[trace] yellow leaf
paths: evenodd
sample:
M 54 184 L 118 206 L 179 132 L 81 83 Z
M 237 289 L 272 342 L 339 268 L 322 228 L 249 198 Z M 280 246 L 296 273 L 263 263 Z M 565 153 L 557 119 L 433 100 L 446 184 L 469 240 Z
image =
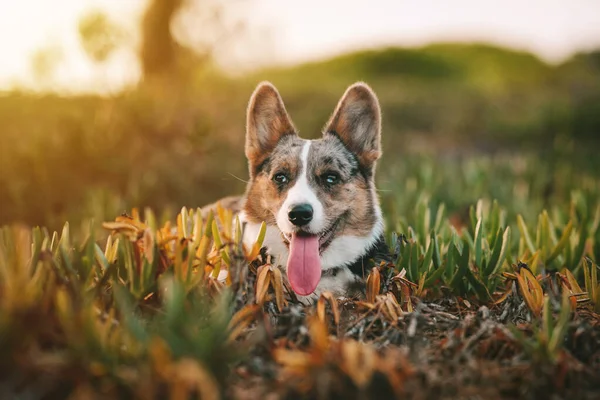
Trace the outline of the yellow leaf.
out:
M 409 286 L 405 285 L 404 284 L 401 288 L 402 296 L 403 294 L 403 299 L 406 304 L 407 308 L 407 312 L 409 312 L 409 313 L 414 311 L 413 309 L 411 297 L 411 291 Z M 388 295 L 392 295 L 389 292 Z
M 189 398 L 192 393 L 196 392 L 199 398 L 209 400 L 218 400 L 220 397 L 219 387 L 213 375 L 210 373 L 195 360 L 187 358 L 183 358 L 174 364 L 171 370 L 171 394 L 177 393 L 178 394 L 169 398 L 175 398 L 184 393 L 183 399 Z
M 196 256 L 199 261 L 199 265 L 203 268 L 206 264 L 210 243 L 210 238 L 206 236 L 202 236 L 200 243 L 196 252 Z
M 235 237 L 234 239 L 236 244 L 238 244 L 242 242 L 242 229 L 240 220 L 238 215 L 236 215 L 235 228 Z
M 516 275 L 521 293 L 530 310 L 537 316 L 541 314 L 543 306 L 544 296 L 542 287 L 532 273 L 526 268 L 521 268 L 520 272 Z
M 186 238 L 185 234 L 184 227 L 183 212 L 180 212 L 177 216 L 177 233 L 178 239 Z M 185 211 L 185 206 L 184 209 Z
M 363 388 L 370 382 L 376 367 L 376 354 L 373 348 L 367 344 L 360 343 L 353 340 L 347 340 L 341 343 L 341 351 L 343 359 L 341 366 L 342 370 L 349 376 L 358 388 Z
M 140 216 L 139 209 L 137 207 L 133 207 L 135 208 L 132 208 L 132 217 L 131 217 L 134 221 L 139 222 L 140 222 Z
M 104 222 L 103 221 L 102 226 L 106 229 L 118 232 L 129 233 L 135 233 L 139 232 L 139 228 L 134 225 L 126 222 Z
M 512 286 L 512 283 L 511 283 L 507 289 L 494 301 L 494 304 L 500 304 L 504 302 L 512 292 L 512 288 L 510 286 Z
M 223 248 L 220 252 L 220 256 L 223 261 L 224 261 L 225 265 L 229 266 L 231 263 L 230 257 L 228 252 L 226 248 Z
M 360 308 L 363 308 L 368 310 L 372 310 L 376 309 L 376 306 L 372 303 L 358 301 L 354 304 Z
M 215 264 L 215 265 L 211 274 L 211 277 L 216 280 L 218 277 L 220 273 L 222 264 L 222 262 L 219 258 Z
M 384 298 L 382 295 L 383 306 L 382 310 L 384 313 L 392 323 L 396 323 L 399 317 L 402 313 L 400 306 L 396 299 L 392 294 L 388 292 Z
M 251 262 L 255 260 L 258 256 L 262 247 L 263 242 L 266 234 L 266 226 L 265 222 L 262 222 L 261 227 L 258 234 L 254 244 L 251 250 L 246 256 L 247 261 Z
M 272 270 L 271 280 L 273 287 L 275 291 L 275 297 L 277 306 L 279 311 L 281 312 L 286 304 L 283 292 L 283 277 L 280 269 L 276 267 L 273 267 Z
M 319 318 L 322 322 L 325 322 L 325 310 L 326 304 L 328 301 L 331 307 L 334 319 L 336 326 L 340 325 L 339 324 L 340 316 L 337 301 L 331 292 L 326 291 L 322 293 L 318 301 L 317 306 L 317 314 Z
M 311 316 L 308 320 L 309 335 L 311 339 L 312 347 L 314 354 L 319 361 L 323 362 L 329 347 L 329 335 L 328 330 L 325 324 L 319 320 L 319 318 L 315 316 Z
M 202 212 L 200 208 L 197 208 L 194 215 L 194 221 L 193 234 L 192 232 L 193 238 L 193 242 L 195 246 L 199 245 L 203 236 L 202 234 L 203 222 L 202 216 Z
M 260 309 L 259 305 L 247 305 L 236 313 L 231 319 L 228 325 L 229 336 L 228 339 L 230 341 L 234 341 L 250 324 L 255 318 Z
M 367 302 L 374 303 L 376 298 L 379 294 L 380 288 L 380 273 L 378 268 L 374 267 L 371 272 L 367 278 L 366 287 L 366 298 Z
M 124 215 L 119 216 L 115 218 L 115 222 L 123 223 L 127 223 L 134 226 L 139 230 L 142 231 L 147 228 L 147 225 L 141 222 L 139 218 L 139 212 L 137 216 L 138 217 L 137 219 Z
M 307 353 L 295 350 L 290 350 L 282 348 L 277 348 L 273 350 L 273 357 L 277 363 L 281 364 L 291 369 L 298 370 L 302 370 L 307 369 L 311 367 L 311 356 Z
M 571 289 L 574 294 L 584 293 L 584 292 L 573 275 L 570 270 L 566 269 L 565 268 L 564 273 L 566 278 L 569 283 Z
M 143 247 L 144 255 L 147 261 L 151 264 L 153 263 L 154 257 L 154 238 L 150 229 L 146 229 L 144 232 L 143 237 Z
M 417 286 L 416 295 L 417 297 L 421 297 L 423 294 L 425 281 L 427 276 L 427 272 L 424 272 L 419 279 L 418 288 Z
M 154 336 L 149 346 L 149 353 L 153 368 L 158 375 L 165 379 L 167 375 L 167 367 L 170 365 L 172 357 L 168 346 L 162 339 L 157 336 Z
M 256 302 L 261 305 L 265 302 L 270 282 L 271 269 L 271 265 L 266 264 L 261 266 L 257 269 L 256 288 Z
M 538 270 L 538 268 L 540 261 L 541 253 L 539 249 L 538 251 L 534 252 L 529 259 L 525 262 L 529 267 L 534 274 L 536 274 Z
M 220 249 L 222 245 L 222 242 L 218 227 L 216 220 L 213 220 L 212 225 L 212 234 L 214 242 L 214 249 Z
M 221 230 L 221 234 L 224 240 L 229 242 L 232 238 L 231 232 L 232 226 L 232 211 L 223 207 L 220 202 L 217 202 L 216 207 L 217 212 L 217 216 L 221 224 L 222 229 Z

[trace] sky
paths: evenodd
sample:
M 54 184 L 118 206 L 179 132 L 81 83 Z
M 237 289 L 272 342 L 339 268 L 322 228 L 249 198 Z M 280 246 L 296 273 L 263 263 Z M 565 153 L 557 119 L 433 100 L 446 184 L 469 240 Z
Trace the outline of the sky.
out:
M 501 1 L 479 0 L 313 0 L 294 1 L 273 0 L 236 0 L 240 5 L 237 16 L 248 21 L 249 32 L 261 32 L 247 45 L 242 45 L 230 54 L 221 54 L 221 63 L 232 68 L 247 69 L 269 64 L 290 64 L 322 58 L 352 50 L 385 46 L 416 46 L 437 41 L 483 41 L 531 51 L 549 62 L 559 62 L 576 52 L 600 48 L 600 0 L 507 0 Z M 0 3 L 0 90 L 21 86 L 66 91 L 113 91 L 138 80 L 139 71 L 133 51 L 120 50 L 106 65 L 96 66 L 87 59 L 78 40 L 77 25 L 81 17 L 91 10 L 101 10 L 131 33 L 131 43 L 135 44 L 137 24 L 146 4 L 146 0 L 20 0 Z M 42 82 L 33 75 L 32 59 L 41 49 L 56 54 L 59 60 L 51 83 Z

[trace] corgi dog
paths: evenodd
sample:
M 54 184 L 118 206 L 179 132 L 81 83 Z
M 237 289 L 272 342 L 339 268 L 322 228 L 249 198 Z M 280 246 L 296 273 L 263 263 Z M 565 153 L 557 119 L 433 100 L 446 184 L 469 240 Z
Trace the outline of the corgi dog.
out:
M 346 90 L 318 140 L 307 140 L 300 137 L 287 112 L 280 94 L 272 84 L 265 82 L 258 85 L 250 99 L 247 111 L 245 152 L 248 162 L 250 179 L 244 196 L 227 198 L 220 201 L 221 205 L 236 212 L 244 226 L 243 242 L 250 246 L 256 238 L 263 220 L 267 227 L 263 245 L 272 261 L 283 268 L 290 286 L 301 300 L 315 301 L 326 290 L 339 297 L 353 297 L 369 271 L 369 261 L 389 261 L 389 250 L 384 239 L 384 223 L 374 180 L 377 160 L 381 157 L 381 113 L 378 99 L 370 87 L 364 83 L 355 83 Z

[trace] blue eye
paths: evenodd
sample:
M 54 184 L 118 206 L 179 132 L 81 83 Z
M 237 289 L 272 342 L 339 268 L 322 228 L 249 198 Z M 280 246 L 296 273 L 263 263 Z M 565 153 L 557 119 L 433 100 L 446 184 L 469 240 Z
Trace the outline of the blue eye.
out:
M 289 180 L 287 176 L 283 173 L 278 173 L 274 175 L 273 179 L 276 183 L 281 184 L 289 183 L 288 182 Z
M 338 174 L 334 173 L 327 173 L 323 175 L 323 180 L 326 184 L 330 185 L 334 185 L 340 182 L 340 177 Z

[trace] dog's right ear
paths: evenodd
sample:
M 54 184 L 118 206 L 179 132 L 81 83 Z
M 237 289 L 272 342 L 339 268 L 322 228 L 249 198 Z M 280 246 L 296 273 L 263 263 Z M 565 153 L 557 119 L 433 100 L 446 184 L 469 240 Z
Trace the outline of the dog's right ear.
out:
M 282 136 L 290 134 L 297 134 L 292 122 L 288 115 L 283 102 L 276 88 L 270 82 L 262 82 L 256 88 L 250 99 L 247 112 L 247 125 L 245 151 L 246 156 L 249 162 L 251 176 L 254 176 L 257 167 L 261 165 L 275 147 Z
M 332 116 L 325 129 L 325 134 L 335 134 L 357 157 L 364 170 L 370 171 L 374 170 L 375 163 L 381 155 L 381 111 L 377 97 L 371 88 L 366 83 L 358 82 L 349 87 L 339 102 Z

